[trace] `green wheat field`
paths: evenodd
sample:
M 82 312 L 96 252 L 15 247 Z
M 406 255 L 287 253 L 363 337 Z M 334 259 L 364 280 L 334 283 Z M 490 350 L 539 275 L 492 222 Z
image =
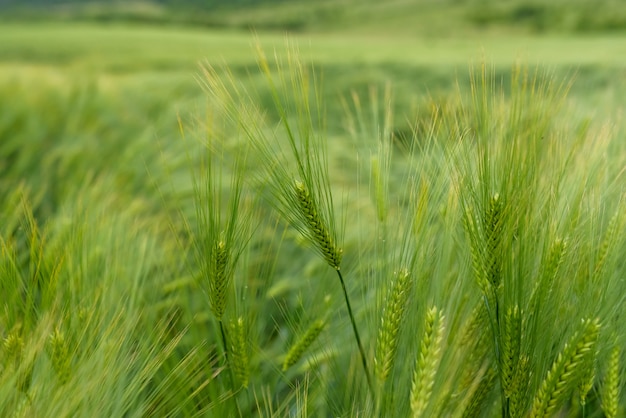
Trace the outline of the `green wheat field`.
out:
M 48 8 L 0 7 L 0 417 L 599 417 L 618 418 L 626 414 L 626 8 L 618 1 L 529 2 L 525 1 L 404 1 L 292 1 L 234 1 L 230 6 L 185 8 L 182 2 L 92 3 L 71 2 Z

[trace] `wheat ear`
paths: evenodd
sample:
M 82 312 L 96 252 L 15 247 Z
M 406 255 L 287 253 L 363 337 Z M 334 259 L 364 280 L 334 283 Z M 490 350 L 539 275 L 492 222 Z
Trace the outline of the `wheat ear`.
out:
M 504 325 L 500 374 L 501 383 L 506 397 L 510 398 L 517 389 L 515 387 L 518 362 L 520 358 L 521 330 L 521 317 L 518 305 L 508 309 L 505 316 Z
M 321 320 L 314 321 L 304 334 L 292 346 L 289 350 L 284 360 L 282 368 L 285 371 L 296 363 L 301 358 L 303 354 L 319 336 L 325 327 L 325 321 Z
M 53 368 L 60 384 L 64 384 L 69 380 L 71 368 L 71 359 L 67 341 L 62 331 L 57 327 L 52 333 L 49 338 L 49 350 Z
M 231 346 L 230 355 L 231 366 L 233 370 L 233 373 L 243 387 L 247 388 L 249 381 L 249 359 L 246 341 L 246 336 L 245 323 L 243 317 L 240 317 L 235 320 L 231 320 L 229 326 Z
M 212 272 L 212 276 L 209 281 L 209 292 L 210 306 L 213 313 L 220 322 L 226 310 L 226 296 L 229 280 L 227 272 L 229 257 L 228 250 L 226 244 L 223 240 L 219 240 L 215 245 L 213 249 Z
M 522 355 L 518 361 L 517 368 L 514 381 L 513 381 L 511 393 L 509 399 L 509 410 L 510 418 L 521 418 L 526 412 L 527 401 L 528 383 L 530 372 L 530 362 L 528 356 Z
M 349 298 L 346 286 L 340 267 L 342 256 L 342 250 L 336 246 L 327 226 L 317 209 L 317 204 L 304 183 L 300 181 L 295 181 L 295 197 L 300 210 L 300 214 L 304 217 L 305 223 L 307 224 L 309 236 L 315 244 L 318 250 L 330 266 L 335 269 L 341 284 L 343 293 L 354 334 L 359 350 L 361 360 L 366 376 L 370 393 L 374 396 L 374 388 L 372 379 L 367 362 L 367 357 L 365 353 Z
M 390 287 L 388 292 L 382 314 L 381 322 L 378 334 L 375 359 L 375 373 L 380 382 L 384 382 L 393 366 L 397 350 L 399 329 L 404 316 L 412 282 L 408 270 L 404 269 L 397 273 L 395 278 Z
M 621 216 L 621 212 L 616 212 L 612 217 L 608 225 L 598 253 L 592 277 L 592 282 L 596 283 L 600 278 L 602 274 L 611 249 L 619 234 Z
M 498 193 L 495 193 L 490 200 L 489 206 L 485 215 L 485 235 L 486 245 L 485 268 L 486 278 L 495 289 L 499 287 L 501 280 L 501 258 L 498 254 L 502 237 L 503 221 L 503 202 Z
M 586 357 L 592 353 L 599 333 L 600 325 L 598 320 L 587 319 L 583 321 L 581 330 L 573 335 L 558 356 L 540 387 L 534 399 L 530 417 L 535 418 L 553 416 L 569 392 L 578 381 L 582 373 L 581 367 L 586 363 Z
M 490 366 L 485 372 L 484 376 L 483 376 L 472 394 L 468 403 L 462 414 L 462 418 L 473 418 L 481 416 L 485 408 L 485 403 L 496 384 L 497 377 L 497 373 L 495 369 Z
M 529 310 L 530 314 L 537 314 L 540 307 L 541 297 L 542 299 L 551 287 L 557 276 L 559 268 L 563 261 L 567 248 L 567 241 L 558 237 L 550 247 L 548 254 L 542 266 L 542 273 L 540 279 L 536 283 L 531 295 L 529 305 Z
M 337 248 L 325 223 L 317 210 L 317 205 L 304 183 L 300 181 L 295 181 L 295 189 L 297 200 L 301 213 L 304 217 L 315 244 L 327 263 L 334 269 L 339 270 L 342 257 L 342 253 L 341 249 Z
M 24 364 L 24 350 L 25 344 L 23 338 L 18 330 L 13 330 L 4 338 L 2 346 L 4 364 L 5 370 L 9 369 L 11 374 L 17 374 L 16 385 L 17 389 L 25 392 L 29 384 L 31 371 L 29 366 L 25 367 Z
M 480 302 L 473 310 L 469 318 L 464 325 L 459 342 L 465 354 L 463 362 L 463 370 L 460 377 L 460 388 L 466 388 L 471 387 L 475 381 L 477 375 L 483 366 L 486 358 L 490 351 L 490 346 L 488 345 L 489 333 L 489 319 L 487 309 L 485 304 Z
M 430 401 L 431 396 L 436 374 L 441 358 L 442 353 L 441 348 L 445 326 L 445 316 L 433 306 L 426 315 L 424 334 L 420 346 L 420 348 L 413 375 L 412 386 L 410 397 L 410 403 L 413 417 L 417 418 L 422 416 Z
M 593 387 L 596 377 L 596 364 L 597 351 L 593 350 L 587 357 L 586 355 L 586 361 L 581 365 L 582 370 L 582 374 L 580 380 L 578 384 L 578 392 L 580 404 L 584 409 L 587 402 L 587 397 L 589 393 Z
M 607 418 L 613 418 L 617 417 L 619 404 L 620 376 L 620 359 L 621 351 L 619 346 L 615 345 L 611 350 L 608 363 L 608 369 L 603 384 L 601 395 L 601 407 Z

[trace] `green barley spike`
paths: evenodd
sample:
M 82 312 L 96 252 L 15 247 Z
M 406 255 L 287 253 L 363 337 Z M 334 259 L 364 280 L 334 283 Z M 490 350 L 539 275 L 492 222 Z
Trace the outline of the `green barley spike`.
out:
M 402 269 L 397 275 L 388 292 L 383 310 L 377 341 L 375 360 L 375 371 L 376 375 L 381 382 L 385 381 L 389 373 L 393 367 L 397 350 L 399 330 L 406 311 L 406 306 L 409 296 L 412 282 L 408 270 Z
M 567 248 L 567 241 L 558 237 L 551 246 L 547 256 L 542 265 L 542 271 L 540 279 L 536 282 L 530 297 L 529 307 L 529 311 L 531 314 L 535 314 L 541 299 L 548 292 L 555 280 L 558 274 L 560 265 L 562 264 Z
M 225 241 L 221 240 L 215 244 L 213 256 L 214 258 L 214 262 L 212 272 L 212 276 L 210 280 L 209 290 L 210 306 L 213 313 L 218 320 L 221 320 L 225 312 L 226 306 L 226 296 L 229 280 L 227 272 L 229 256 Z
M 620 392 L 620 359 L 621 351 L 619 346 L 615 345 L 611 351 L 609 358 L 607 372 L 603 384 L 601 394 L 601 407 L 604 413 L 607 418 L 613 418 L 617 417 L 619 405 Z
M 23 353 L 24 346 L 24 342 L 21 336 L 16 332 L 11 332 L 4 338 L 3 345 L 4 358 L 7 359 L 17 366 L 21 361 Z
M 71 369 L 71 359 L 68 344 L 62 331 L 57 327 L 50 336 L 48 341 L 52 365 L 60 384 L 64 384 L 69 380 Z
M 492 368 L 486 369 L 486 371 L 476 389 L 471 396 L 470 400 L 462 414 L 462 418 L 476 418 L 481 416 L 486 406 L 486 402 L 488 399 L 490 394 L 495 386 L 497 379 L 497 372 Z
M 248 388 L 249 378 L 249 359 L 246 339 L 244 318 L 240 317 L 235 320 L 231 320 L 229 325 L 231 337 L 230 339 L 231 343 L 230 360 L 234 374 L 244 388 Z
M 593 351 L 587 358 L 586 362 L 582 366 L 582 375 L 580 381 L 578 385 L 579 401 L 581 406 L 585 406 L 587 401 L 587 397 L 589 393 L 593 387 L 596 376 L 596 369 L 595 364 L 597 355 L 597 351 Z
M 482 260 L 481 248 L 476 237 L 477 233 L 478 233 L 474 214 L 470 207 L 465 212 L 463 219 L 464 227 L 469 238 L 471 256 L 472 268 L 475 278 L 481 290 L 486 294 L 488 293 L 489 283 L 487 279 Z
M 511 397 L 515 390 L 515 378 L 517 371 L 518 363 L 520 356 L 521 332 L 521 317 L 518 305 L 513 308 L 509 308 L 505 316 L 502 350 L 501 365 L 500 371 L 501 375 L 501 382 L 505 394 L 507 398 Z
M 510 418 L 521 418 L 526 413 L 526 402 L 527 398 L 526 395 L 528 391 L 528 385 L 530 370 L 530 362 L 528 356 L 522 355 L 519 359 L 515 375 L 515 379 L 512 386 L 511 393 L 509 397 L 509 408 Z
M 341 250 L 337 248 L 326 225 L 317 210 L 317 206 L 314 201 L 308 190 L 303 182 L 295 181 L 295 190 L 300 209 L 306 220 L 307 225 L 316 245 L 326 261 L 332 268 L 339 270 L 341 262 L 342 254 Z
M 595 283 L 599 280 L 603 272 L 610 251 L 617 237 L 620 228 L 621 212 L 617 212 L 612 216 L 599 249 L 594 269 L 592 281 Z
M 410 402 L 413 418 L 421 417 L 429 404 L 436 375 L 442 355 L 441 345 L 443 340 L 443 335 L 445 328 L 445 317 L 435 306 L 427 312 L 426 317 L 424 334 L 420 345 L 420 349 L 416 363 L 412 381 L 412 387 L 410 397 Z
M 556 412 L 581 377 L 582 367 L 586 362 L 586 358 L 593 353 L 599 332 L 600 324 L 598 320 L 587 319 L 583 321 L 581 330 L 573 335 L 557 357 L 535 396 L 530 416 L 531 418 L 550 417 Z
M 317 320 L 309 327 L 305 333 L 289 350 L 284 360 L 282 368 L 285 371 L 296 363 L 301 358 L 305 351 L 306 351 L 322 332 L 325 326 L 325 322 L 322 320 Z
M 499 194 L 495 193 L 490 200 L 489 206 L 485 215 L 485 224 L 484 228 L 486 244 L 485 267 L 485 271 L 487 278 L 494 288 L 498 287 L 501 281 L 501 258 L 498 253 L 500 248 L 503 228 L 502 220 L 503 204 Z

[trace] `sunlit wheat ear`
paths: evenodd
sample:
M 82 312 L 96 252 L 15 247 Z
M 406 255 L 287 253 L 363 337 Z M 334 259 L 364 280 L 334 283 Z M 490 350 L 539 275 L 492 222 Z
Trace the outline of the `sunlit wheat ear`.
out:
M 230 355 L 231 366 L 235 376 L 243 387 L 247 388 L 249 381 L 249 360 L 246 337 L 245 323 L 243 317 L 240 317 L 235 320 L 231 320 L 229 325 L 231 346 Z
M 515 379 L 517 372 L 518 362 L 520 358 L 521 330 L 521 316 L 519 307 L 517 305 L 508 309 L 505 316 L 502 346 L 502 351 L 500 372 L 501 376 L 501 383 L 506 397 L 511 398 L 515 390 Z
M 314 243 L 328 264 L 334 269 L 339 270 L 342 256 L 342 250 L 336 247 L 327 226 L 318 212 L 317 206 L 305 184 L 300 181 L 295 181 L 295 190 L 299 208 L 306 221 L 310 233 Z
M 408 270 L 404 269 L 397 273 L 387 293 L 377 340 L 375 360 L 375 372 L 378 379 L 382 382 L 386 380 L 393 366 L 397 350 L 399 330 L 406 311 L 406 306 L 410 292 L 412 282 Z
M 215 245 L 212 252 L 213 261 L 211 264 L 213 267 L 211 273 L 213 274 L 209 278 L 209 292 L 210 306 L 213 313 L 218 320 L 221 320 L 225 312 L 226 306 L 226 296 L 229 280 L 227 272 L 229 257 L 226 244 L 223 240 L 219 240 Z
M 441 347 L 445 328 L 445 316 L 433 306 L 426 315 L 425 327 L 413 375 L 410 402 L 413 417 L 421 417 L 429 404 L 438 367 L 441 359 L 442 353 Z
M 285 371 L 295 364 L 301 358 L 304 353 L 318 337 L 325 327 L 325 321 L 321 320 L 317 320 L 308 328 L 304 335 L 295 342 L 289 350 L 284 360 L 282 368 Z
M 71 359 L 68 344 L 63 332 L 57 327 L 52 333 L 49 338 L 48 345 L 49 343 L 49 352 L 53 368 L 57 376 L 59 383 L 62 384 L 66 383 L 69 379 L 71 370 Z
M 530 417 L 551 417 L 556 412 L 570 392 L 578 382 L 581 377 L 582 367 L 586 362 L 586 357 L 592 354 L 599 334 L 600 324 L 598 320 L 587 319 L 583 321 L 581 329 L 573 335 L 558 356 L 541 385 L 534 399 Z
M 603 383 L 601 393 L 601 407 L 604 413 L 607 418 L 613 418 L 617 417 L 619 405 L 620 391 L 620 360 L 621 350 L 619 346 L 615 345 L 610 352 L 606 374 Z

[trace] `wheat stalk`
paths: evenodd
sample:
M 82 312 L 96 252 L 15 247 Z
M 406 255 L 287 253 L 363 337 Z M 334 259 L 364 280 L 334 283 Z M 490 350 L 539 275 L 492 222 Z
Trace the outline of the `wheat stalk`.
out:
M 384 185 L 383 176 L 381 172 L 380 163 L 378 158 L 374 157 L 371 160 L 371 168 L 372 180 L 374 184 L 374 193 L 377 212 L 377 217 L 379 222 L 384 222 L 386 218 L 388 210 L 387 209 L 386 193 Z

